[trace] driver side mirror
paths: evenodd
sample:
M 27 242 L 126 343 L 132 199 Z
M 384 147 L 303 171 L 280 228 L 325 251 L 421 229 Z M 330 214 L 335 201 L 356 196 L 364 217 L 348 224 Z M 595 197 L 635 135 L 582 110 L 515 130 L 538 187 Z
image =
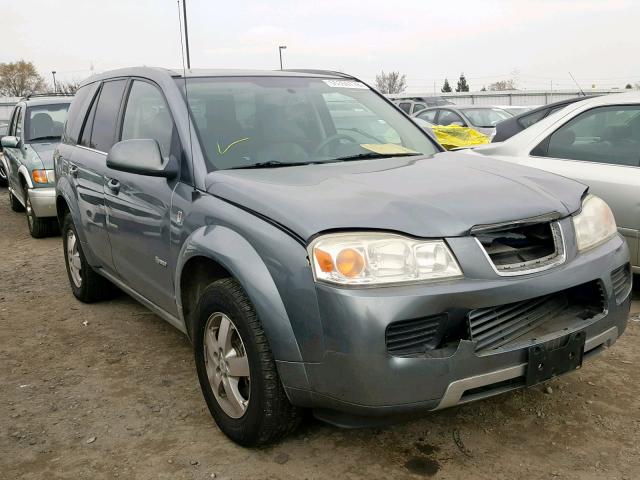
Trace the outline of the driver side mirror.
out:
M 1 144 L 3 148 L 18 148 L 20 144 L 20 138 L 15 136 L 4 136 L 1 140 Z
M 173 156 L 170 156 L 168 161 L 164 161 L 158 142 L 152 139 L 129 139 L 116 143 L 110 150 L 106 159 L 106 166 L 114 170 L 148 176 L 160 177 L 164 177 L 168 179 L 175 178 L 178 174 L 178 167 L 177 162 Z

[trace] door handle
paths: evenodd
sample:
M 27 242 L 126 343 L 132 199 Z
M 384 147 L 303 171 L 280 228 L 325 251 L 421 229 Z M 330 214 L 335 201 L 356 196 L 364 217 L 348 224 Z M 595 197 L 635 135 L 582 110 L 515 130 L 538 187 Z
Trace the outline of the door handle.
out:
M 107 184 L 107 188 L 114 194 L 116 195 L 119 193 L 120 187 L 120 183 L 118 180 L 111 178 Z
M 69 169 L 69 173 L 72 177 L 77 178 L 78 174 L 78 167 L 75 165 L 71 165 Z

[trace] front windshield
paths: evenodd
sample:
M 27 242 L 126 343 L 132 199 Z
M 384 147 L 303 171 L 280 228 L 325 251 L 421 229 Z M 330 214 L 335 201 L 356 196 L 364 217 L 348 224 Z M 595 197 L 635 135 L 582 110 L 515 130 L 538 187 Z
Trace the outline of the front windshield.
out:
M 463 111 L 473 125 L 475 126 L 488 128 L 493 127 L 498 123 L 511 117 L 512 115 L 502 109 L 494 108 L 480 108 L 476 109 L 464 109 Z
M 369 88 L 357 81 L 300 77 L 293 77 L 191 78 L 187 81 L 189 105 L 196 127 L 198 136 L 211 170 L 218 169 L 246 168 L 256 165 L 302 164 L 401 155 L 433 154 L 439 150 L 420 129 Z M 176 83 L 184 89 L 184 79 L 179 79 Z
M 62 104 L 42 105 L 28 107 L 25 122 L 26 142 L 44 141 L 55 141 L 60 139 L 66 119 L 69 103 Z

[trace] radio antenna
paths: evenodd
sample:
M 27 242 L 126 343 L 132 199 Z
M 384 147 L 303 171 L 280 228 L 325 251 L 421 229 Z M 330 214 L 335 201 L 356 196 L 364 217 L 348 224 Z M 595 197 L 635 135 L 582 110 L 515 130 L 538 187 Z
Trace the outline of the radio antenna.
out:
M 183 41 L 182 22 L 180 4 L 180 0 L 177 0 L 179 23 L 180 37 L 181 51 L 183 74 L 185 101 L 186 115 L 188 127 L 189 141 L 189 151 L 191 162 L 191 170 L 193 189 L 193 195 L 195 195 L 197 191 L 195 183 L 195 173 L 193 153 L 191 123 L 191 117 L 189 109 L 188 89 L 187 82 L 187 77 L 185 63 L 185 51 Z M 186 16 L 185 18 L 185 32 L 186 30 Z M 186 15 L 186 6 L 184 12 Z M 187 54 L 188 56 L 188 49 Z M 190 71 L 190 64 L 189 69 Z
M 586 97 L 586 95 L 579 84 L 576 80 L 571 73 L 572 72 L 568 72 L 573 81 L 575 82 L 579 89 L 581 94 Z

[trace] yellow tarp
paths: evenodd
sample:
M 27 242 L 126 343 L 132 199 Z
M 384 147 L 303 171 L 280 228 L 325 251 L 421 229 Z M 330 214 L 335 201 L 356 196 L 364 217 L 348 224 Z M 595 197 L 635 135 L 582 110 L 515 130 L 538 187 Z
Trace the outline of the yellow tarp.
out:
M 444 126 L 434 125 L 432 129 L 437 140 L 445 149 L 450 150 L 454 148 L 467 147 L 489 143 L 489 138 L 486 136 L 471 128 L 454 125 Z

